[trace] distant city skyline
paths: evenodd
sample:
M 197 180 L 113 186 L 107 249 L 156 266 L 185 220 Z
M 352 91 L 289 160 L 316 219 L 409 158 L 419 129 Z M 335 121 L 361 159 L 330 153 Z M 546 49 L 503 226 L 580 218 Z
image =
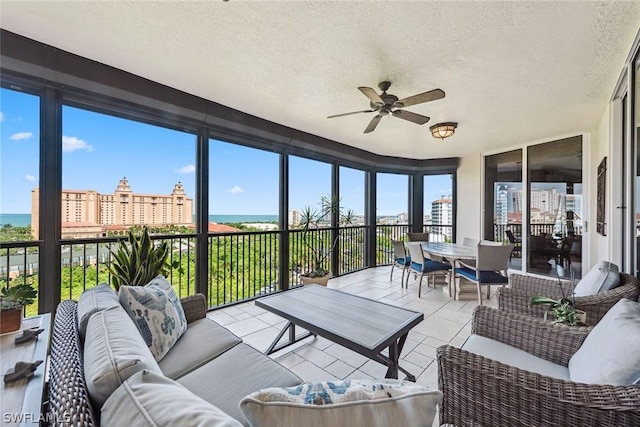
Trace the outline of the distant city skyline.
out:
M 63 105 L 62 146 L 62 190 L 94 190 L 100 193 L 112 193 L 118 180 L 127 176 L 134 193 L 161 194 L 180 180 L 188 197 L 195 199 L 195 161 L 196 135 Z M 274 153 L 219 141 L 210 140 L 210 154 L 209 213 L 223 215 L 277 215 L 279 203 L 279 156 Z M 3 88 L 0 92 L 0 213 L 31 213 L 31 192 L 39 186 L 40 148 L 39 97 Z M 289 208 L 300 208 L 317 205 L 321 196 L 330 194 L 330 165 L 322 162 L 290 156 L 290 169 Z M 408 180 L 407 175 L 378 174 L 377 187 L 377 216 L 391 216 L 408 211 Z M 360 215 L 364 213 L 364 172 L 341 167 L 341 205 Z M 425 177 L 425 204 L 452 193 L 450 174 Z

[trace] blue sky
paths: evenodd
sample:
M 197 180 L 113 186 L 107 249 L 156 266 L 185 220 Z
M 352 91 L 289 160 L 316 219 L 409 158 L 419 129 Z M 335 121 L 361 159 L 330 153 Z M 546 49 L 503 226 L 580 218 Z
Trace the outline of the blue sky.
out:
M 101 193 L 113 193 L 120 179 L 126 177 L 134 193 L 157 194 L 169 194 L 177 182 L 181 181 L 189 197 L 195 196 L 195 135 L 181 132 L 70 107 L 63 106 L 63 189 L 95 190 Z M 210 146 L 210 214 L 278 214 L 278 154 L 213 140 Z M 0 213 L 31 213 L 31 191 L 38 186 L 39 168 L 39 101 L 37 97 L 6 89 L 0 89 L 0 180 Z M 297 209 L 317 204 L 321 195 L 330 193 L 330 164 L 292 156 L 290 160 L 290 208 Z M 407 178 L 403 175 L 379 174 L 378 179 L 378 215 L 394 215 L 407 210 Z M 342 167 L 340 186 L 342 205 L 358 214 L 364 213 L 364 172 Z M 443 194 L 451 195 L 451 180 L 449 176 L 426 177 L 425 202 L 437 199 Z

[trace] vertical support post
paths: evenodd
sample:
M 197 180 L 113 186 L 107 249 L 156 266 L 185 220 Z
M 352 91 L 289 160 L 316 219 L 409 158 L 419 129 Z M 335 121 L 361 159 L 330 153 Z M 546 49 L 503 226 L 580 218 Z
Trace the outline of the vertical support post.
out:
M 280 154 L 279 171 L 280 176 L 279 179 L 280 183 L 279 217 L 280 241 L 279 248 L 279 261 L 278 265 L 279 273 L 279 285 L 280 289 L 285 290 L 289 289 L 289 283 L 290 279 L 289 275 L 290 271 L 289 267 L 290 263 L 289 256 L 289 237 L 290 237 L 288 220 L 289 202 L 289 157 L 288 150 Z
M 365 179 L 365 223 L 367 226 L 367 230 L 365 238 L 365 255 L 366 263 L 365 267 L 374 267 L 377 265 L 376 256 L 377 249 L 376 210 L 376 197 L 377 189 L 376 170 L 373 169 L 366 172 Z
M 337 201 L 339 210 L 340 210 L 339 172 L 339 168 L 338 164 L 334 163 L 332 164 L 331 187 L 332 200 Z M 337 277 L 339 274 L 339 265 L 341 248 L 339 242 L 332 248 L 331 259 L 331 272 L 333 277 Z M 331 215 L 331 242 L 337 242 L 339 237 L 340 215 L 340 211 L 334 211 Z
M 62 152 L 62 104 L 59 94 L 54 88 L 48 87 L 44 91 L 40 106 L 40 159 L 39 226 L 40 234 L 38 238 L 43 241 L 39 254 L 39 288 L 38 309 L 39 313 L 49 312 L 54 314 L 57 305 L 61 299 L 61 253 L 60 249 L 61 229 Z
M 457 182 L 457 172 L 454 172 L 451 174 L 452 184 L 452 235 L 451 233 L 453 243 L 457 241 Z
M 408 175 L 409 181 L 409 221 L 412 226 L 410 231 L 421 233 L 423 232 L 424 204 L 424 180 L 422 172 L 417 172 L 412 175 Z
M 208 305 L 209 300 L 208 257 L 208 225 L 209 181 L 209 150 L 208 131 L 206 127 L 202 127 L 198 133 L 196 143 L 196 228 L 196 270 L 195 274 L 196 292 L 204 294 Z

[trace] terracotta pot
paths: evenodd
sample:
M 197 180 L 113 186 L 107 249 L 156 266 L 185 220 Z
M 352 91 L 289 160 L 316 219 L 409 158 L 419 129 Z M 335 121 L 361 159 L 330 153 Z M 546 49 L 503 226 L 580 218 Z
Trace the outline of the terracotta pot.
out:
M 12 332 L 20 329 L 22 324 L 23 309 L 21 308 L 19 309 L 14 309 L 4 310 L 0 311 L 0 333 L 4 334 L 5 333 Z
M 330 273 L 327 274 L 319 277 L 312 277 L 300 276 L 301 281 L 303 285 L 316 284 L 324 286 L 327 286 L 328 282 L 331 277 Z

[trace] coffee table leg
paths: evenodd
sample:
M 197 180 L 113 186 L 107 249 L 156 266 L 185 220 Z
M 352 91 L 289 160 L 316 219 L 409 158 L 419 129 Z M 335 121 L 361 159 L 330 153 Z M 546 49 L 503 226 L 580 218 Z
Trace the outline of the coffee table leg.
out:
M 396 379 L 398 378 L 398 363 L 399 355 L 398 342 L 396 341 L 388 347 L 389 353 L 389 364 L 387 374 L 386 372 L 385 378 L 389 378 Z
M 297 342 L 312 335 L 315 336 L 317 335 L 309 332 L 303 335 L 296 339 L 295 334 L 295 325 L 293 322 L 289 321 L 283 328 L 275 339 L 266 351 L 265 354 L 269 355 L 284 348 Z M 289 340 L 279 345 L 278 343 L 288 329 L 289 333 Z

